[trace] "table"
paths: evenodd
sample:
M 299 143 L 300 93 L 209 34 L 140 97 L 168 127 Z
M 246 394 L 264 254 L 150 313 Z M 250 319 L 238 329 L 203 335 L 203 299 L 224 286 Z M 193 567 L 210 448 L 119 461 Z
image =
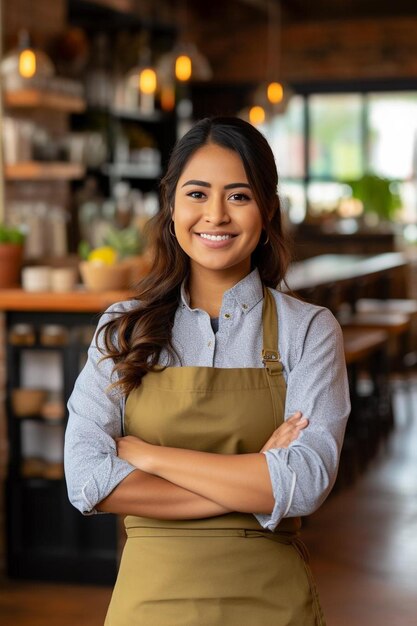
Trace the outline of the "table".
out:
M 334 254 L 326 254 L 291 264 L 287 276 L 287 283 L 290 289 L 296 292 L 300 292 L 338 283 L 351 284 L 359 279 L 368 278 L 378 278 L 400 268 L 405 268 L 409 262 L 405 255 L 400 252 L 394 252 L 369 256 L 345 254 L 338 255 Z

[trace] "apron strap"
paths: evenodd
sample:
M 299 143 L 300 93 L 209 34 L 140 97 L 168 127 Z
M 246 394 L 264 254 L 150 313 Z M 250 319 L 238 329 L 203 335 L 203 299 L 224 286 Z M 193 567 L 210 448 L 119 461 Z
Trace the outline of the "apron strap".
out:
M 281 359 L 278 348 L 279 344 L 278 327 L 278 320 L 276 304 L 274 299 L 268 288 L 264 286 L 263 291 L 264 294 L 262 320 L 263 328 L 263 338 L 262 361 L 269 375 L 275 375 L 282 372 L 282 366 Z

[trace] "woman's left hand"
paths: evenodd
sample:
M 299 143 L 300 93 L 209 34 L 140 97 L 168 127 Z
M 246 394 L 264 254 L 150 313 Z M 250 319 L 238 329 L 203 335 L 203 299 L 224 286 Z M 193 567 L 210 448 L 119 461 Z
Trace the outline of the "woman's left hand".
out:
M 264 452 L 273 448 L 288 448 L 290 444 L 298 438 L 302 430 L 308 426 L 309 422 L 307 418 L 303 417 L 302 413 L 298 411 L 291 416 L 285 421 L 273 432 L 271 436 L 259 452 Z
M 117 453 L 118 457 L 128 462 L 132 465 L 139 469 L 146 471 L 145 469 L 146 459 L 150 452 L 152 445 L 135 436 L 128 435 L 120 438 L 116 438 Z

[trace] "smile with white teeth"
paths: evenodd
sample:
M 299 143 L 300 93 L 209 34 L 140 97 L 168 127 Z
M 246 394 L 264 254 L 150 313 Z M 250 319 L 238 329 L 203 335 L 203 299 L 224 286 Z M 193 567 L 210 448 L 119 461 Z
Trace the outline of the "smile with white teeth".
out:
M 205 239 L 207 239 L 213 241 L 220 241 L 230 239 L 232 238 L 232 235 L 226 234 L 228 235 L 212 235 L 205 233 L 199 233 L 199 236 Z

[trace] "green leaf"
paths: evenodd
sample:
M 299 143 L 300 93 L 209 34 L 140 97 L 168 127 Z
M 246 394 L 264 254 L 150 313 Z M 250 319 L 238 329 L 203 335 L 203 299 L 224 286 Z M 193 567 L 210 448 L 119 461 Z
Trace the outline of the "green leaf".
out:
M 401 207 L 401 200 L 399 194 L 392 189 L 395 181 L 377 176 L 372 174 L 367 174 L 357 180 L 346 182 L 352 188 L 352 196 L 362 201 L 364 207 L 364 211 L 374 213 L 384 220 L 390 220 L 394 219 L 397 209 Z
M 21 245 L 23 245 L 25 240 L 25 234 L 21 231 L 19 227 L 11 226 L 4 224 L 0 224 L 0 243 L 11 243 Z
M 77 252 L 78 252 L 79 257 L 83 260 L 87 260 L 89 254 L 91 250 L 91 246 L 89 244 L 86 240 L 81 240 L 78 246 Z

